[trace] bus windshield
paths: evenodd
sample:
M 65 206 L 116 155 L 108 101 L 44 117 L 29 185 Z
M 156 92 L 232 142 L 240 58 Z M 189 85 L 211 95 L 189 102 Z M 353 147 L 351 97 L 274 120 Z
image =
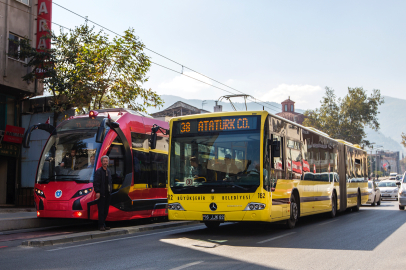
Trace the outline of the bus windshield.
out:
M 101 145 L 95 141 L 97 130 L 102 118 L 91 119 L 87 118 L 79 118 L 66 121 L 57 127 L 56 133 L 52 134 L 45 147 L 39 163 L 37 178 L 37 183 L 47 183 L 51 181 L 70 181 L 89 182 L 93 180 L 94 169 L 98 151 Z
M 172 137 L 171 144 L 170 179 L 170 187 L 174 193 L 209 193 L 254 192 L 260 184 L 260 129 L 251 131 L 241 132 L 214 133 L 205 135 Z

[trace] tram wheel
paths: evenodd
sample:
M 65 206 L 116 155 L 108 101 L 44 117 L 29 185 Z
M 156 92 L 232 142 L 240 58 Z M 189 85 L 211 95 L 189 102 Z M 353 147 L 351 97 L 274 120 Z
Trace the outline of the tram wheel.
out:
M 296 199 L 294 195 L 292 195 L 290 201 L 290 218 L 286 221 L 286 225 L 288 229 L 292 229 L 294 228 L 297 221 L 298 220 L 299 210 L 298 204 L 296 203 Z
M 336 195 L 337 194 L 333 193 L 332 198 L 332 209 L 329 214 L 330 217 L 333 218 L 336 216 L 337 212 L 337 200 Z
M 359 211 L 361 203 L 361 197 L 359 192 L 358 191 L 357 200 L 357 205 L 352 209 L 356 212 Z
M 220 223 L 221 222 L 217 222 L 213 221 L 214 222 L 205 222 L 206 227 L 209 229 L 217 229 L 219 227 Z

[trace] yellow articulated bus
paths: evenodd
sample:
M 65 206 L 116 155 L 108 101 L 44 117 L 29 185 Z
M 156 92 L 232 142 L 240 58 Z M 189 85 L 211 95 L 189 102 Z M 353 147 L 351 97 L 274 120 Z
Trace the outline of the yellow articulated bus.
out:
M 170 123 L 170 133 L 168 171 L 168 215 L 170 220 L 196 220 L 204 222 L 208 228 L 214 228 L 223 222 L 258 221 L 266 222 L 285 221 L 288 228 L 293 228 L 300 217 L 320 213 L 329 213 L 333 218 L 339 212 L 351 207 L 358 211 L 361 204 L 366 203 L 368 198 L 367 183 L 367 153 L 358 146 L 341 140 L 332 139 L 326 134 L 312 128 L 305 127 L 264 111 L 249 111 L 245 112 L 226 112 L 203 114 L 173 118 Z

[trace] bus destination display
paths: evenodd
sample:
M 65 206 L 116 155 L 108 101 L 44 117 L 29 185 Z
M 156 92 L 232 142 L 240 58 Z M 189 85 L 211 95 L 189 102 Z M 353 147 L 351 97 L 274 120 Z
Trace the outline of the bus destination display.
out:
M 231 117 L 211 118 L 193 119 L 185 121 L 181 121 L 175 122 L 173 127 L 176 134 L 194 134 L 212 132 L 242 131 L 245 130 L 255 130 L 258 128 L 258 124 L 259 116 L 240 116 L 238 117 Z

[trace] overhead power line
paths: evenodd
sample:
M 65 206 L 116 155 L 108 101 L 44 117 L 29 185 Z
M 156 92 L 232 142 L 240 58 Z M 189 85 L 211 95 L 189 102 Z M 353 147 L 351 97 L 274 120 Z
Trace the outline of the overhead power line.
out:
M 246 93 L 222 83 L 221 82 L 201 73 L 181 64 L 176 61 L 169 58 L 157 52 L 146 47 L 143 48 L 147 50 L 182 67 L 182 72 L 177 71 L 168 67 L 162 65 L 151 61 L 151 63 L 177 73 L 195 80 L 213 87 L 231 94 L 235 94 L 236 93 L 224 89 L 209 83 L 203 81 L 191 76 L 187 75 L 183 73 L 183 67 L 193 72 L 211 80 L 217 83 L 235 91 L 242 94 L 246 94 Z M 91 20 L 89 20 L 87 16 L 83 16 L 67 8 L 60 5 L 55 2 L 51 2 L 54 4 L 84 19 L 88 22 L 90 22 L 118 36 L 125 38 L 125 37 L 119 34 L 114 31 L 103 26 Z M 34 16 L 34 17 L 43 19 L 50 23 L 66 29 L 71 30 L 70 28 L 44 18 L 28 11 L 11 5 L 1 1 L 0 2 L 6 5 L 14 8 L 21 11 Z M 263 107 L 271 110 L 279 112 L 279 107 L 276 106 L 268 102 L 259 100 L 254 97 L 254 99 L 249 99 L 250 101 Z M 272 108 L 266 105 L 274 107 Z M 277 108 L 278 110 L 274 109 Z

